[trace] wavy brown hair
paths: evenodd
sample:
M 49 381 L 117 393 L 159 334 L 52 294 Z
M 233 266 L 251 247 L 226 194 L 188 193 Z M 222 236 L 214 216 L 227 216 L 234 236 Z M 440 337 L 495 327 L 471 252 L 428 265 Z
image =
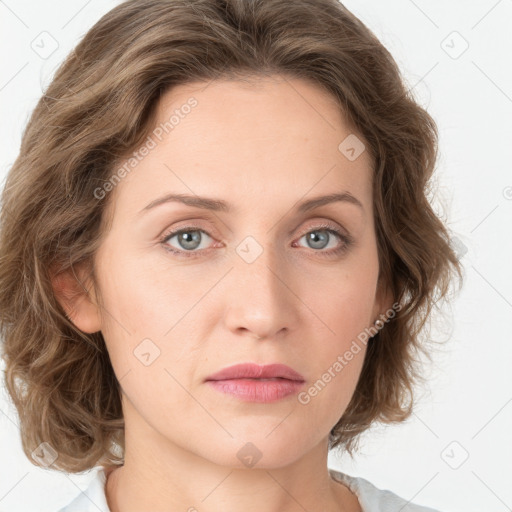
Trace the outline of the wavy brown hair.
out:
M 328 437 L 330 448 L 343 447 L 352 455 L 359 435 L 375 422 L 401 422 L 412 413 L 413 385 L 421 378 L 417 363 L 421 351 L 428 354 L 421 333 L 434 305 L 448 294 L 452 276 L 463 274 L 444 222 L 437 217 L 427 199 L 436 162 L 438 133 L 434 119 L 415 101 L 390 53 L 374 34 L 337 0 L 129 0 L 115 7 L 94 25 L 64 61 L 32 113 L 22 137 L 19 154 L 9 172 L 3 189 L 0 223 L 0 331 L 6 368 L 5 385 L 19 415 L 23 451 L 32 462 L 31 452 L 45 441 L 59 454 L 52 467 L 69 472 L 81 472 L 100 464 L 110 466 L 124 463 L 124 425 L 119 384 L 114 373 L 101 331 L 90 334 L 77 329 L 56 298 L 53 277 L 84 267 L 95 284 L 94 257 L 111 220 L 104 215 L 112 193 L 99 201 L 94 191 L 109 179 L 120 160 L 143 143 L 149 132 L 159 97 L 173 86 L 199 80 L 238 79 L 276 74 L 312 81 L 333 96 L 354 132 L 363 140 L 373 159 L 373 199 L 381 285 L 386 286 L 401 309 L 369 342 L 362 371 L 350 404 Z

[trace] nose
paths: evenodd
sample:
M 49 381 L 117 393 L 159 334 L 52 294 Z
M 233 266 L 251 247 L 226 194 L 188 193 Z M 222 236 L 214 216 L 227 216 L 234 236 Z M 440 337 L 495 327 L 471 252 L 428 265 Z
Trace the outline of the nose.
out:
M 224 308 L 225 314 L 224 320 L 227 328 L 234 334 L 242 334 L 259 339 L 273 339 L 295 330 L 300 326 L 300 310 L 305 306 L 300 302 L 301 292 L 300 277 L 278 252 L 273 250 L 270 244 L 259 244 L 253 237 L 249 237 L 237 247 L 232 261 L 234 266 L 227 279 Z

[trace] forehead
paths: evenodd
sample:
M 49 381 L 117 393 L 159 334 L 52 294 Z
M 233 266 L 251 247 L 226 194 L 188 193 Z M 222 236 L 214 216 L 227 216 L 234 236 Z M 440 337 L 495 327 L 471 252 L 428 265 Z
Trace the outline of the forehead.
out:
M 248 78 L 215 80 L 208 82 L 194 82 L 175 86 L 162 95 L 157 105 L 156 112 L 155 128 L 163 129 L 166 133 L 178 131 L 178 127 L 183 125 L 199 131 L 196 143 L 199 147 L 202 141 L 208 142 L 221 139 L 227 144 L 246 140 L 248 144 L 257 141 L 271 143 L 276 137 L 281 142 L 296 143 L 301 140 L 315 142 L 330 136 L 325 142 L 325 146 L 330 145 L 343 133 L 349 134 L 353 131 L 348 125 L 339 105 L 331 94 L 310 80 L 275 75 L 268 77 L 252 77 Z
M 183 193 L 228 199 L 232 203 L 254 201 L 254 206 L 262 205 L 260 199 L 294 202 L 302 197 L 347 190 L 364 202 L 371 200 L 371 181 L 372 163 L 368 151 L 364 151 L 355 159 L 348 158 L 344 151 L 344 141 L 356 136 L 345 120 L 340 108 L 332 96 L 314 83 L 300 79 L 277 76 L 249 80 L 217 80 L 209 82 L 193 82 L 176 86 L 164 93 L 158 102 L 150 135 L 155 145 L 116 189 L 125 188 L 119 200 L 132 210 L 139 210 L 165 193 Z

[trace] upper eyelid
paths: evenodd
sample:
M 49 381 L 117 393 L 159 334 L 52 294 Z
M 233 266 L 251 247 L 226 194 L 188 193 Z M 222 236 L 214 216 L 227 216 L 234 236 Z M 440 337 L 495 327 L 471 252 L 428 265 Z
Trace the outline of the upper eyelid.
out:
M 203 219 L 199 218 L 197 219 L 189 219 L 179 220 L 175 223 L 179 225 L 183 225 L 183 227 L 178 227 L 174 229 L 169 228 L 167 231 L 179 231 L 183 229 L 200 229 L 207 232 L 210 230 L 216 232 L 217 228 L 212 229 L 208 227 L 203 228 L 204 223 L 210 224 L 216 220 L 208 218 Z M 332 227 L 348 233 L 348 231 L 341 222 L 324 216 L 318 215 L 320 216 L 301 220 L 299 224 L 312 223 L 308 229 L 317 229 L 319 224 L 328 224 Z M 295 226 L 285 233 L 288 235 L 297 230 L 297 223 Z M 231 229 L 229 229 L 230 233 Z

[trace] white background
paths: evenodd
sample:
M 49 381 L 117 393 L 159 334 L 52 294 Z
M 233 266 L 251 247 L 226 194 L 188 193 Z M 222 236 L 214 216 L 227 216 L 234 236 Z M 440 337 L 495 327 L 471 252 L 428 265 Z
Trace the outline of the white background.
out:
M 512 34 L 512 0 L 453 1 L 399 0 L 350 0 L 344 4 L 375 33 L 396 59 L 419 102 L 434 116 L 440 131 L 440 157 L 438 165 L 438 193 L 435 200 L 436 211 L 448 217 L 448 228 L 468 250 L 460 259 L 465 269 L 465 285 L 442 322 L 432 335 L 446 343 L 426 370 L 430 376 L 429 388 L 419 390 L 417 407 L 411 420 L 401 425 L 374 428 L 361 440 L 363 448 L 355 460 L 330 454 L 329 466 L 369 480 L 382 489 L 389 489 L 406 499 L 447 512 L 491 511 L 502 512 L 512 509 L 512 444 L 510 437 L 512 422 L 512 347 L 510 329 L 512 317 Z M 60 63 L 90 27 L 119 2 L 92 0 L 26 1 L 0 0 L 1 73 L 0 78 L 0 172 L 2 181 L 16 157 L 27 118 Z M 87 485 L 94 472 L 70 475 L 34 466 L 21 451 L 17 415 L 4 390 L 0 387 L 0 512 L 56 511 Z M 44 60 L 30 46 L 46 30 L 59 44 L 55 52 Z M 469 46 L 460 56 L 465 40 Z

